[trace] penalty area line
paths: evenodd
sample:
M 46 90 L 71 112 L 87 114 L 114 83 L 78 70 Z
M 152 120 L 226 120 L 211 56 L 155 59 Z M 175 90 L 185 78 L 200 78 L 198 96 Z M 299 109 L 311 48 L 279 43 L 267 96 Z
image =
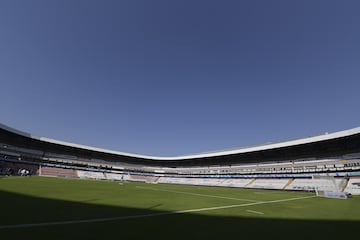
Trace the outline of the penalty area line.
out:
M 256 202 L 241 204 L 229 205 L 213 207 L 192 209 L 173 211 L 162 212 L 146 214 L 135 215 L 114 217 L 104 218 L 100 218 L 77 220 L 60 221 L 37 223 L 20 224 L 10 225 L 0 225 L 0 229 L 13 229 L 35 227 L 39 227 L 59 225 L 77 224 L 86 223 L 93 223 L 114 221 L 123 220 L 143 218 L 150 217 L 162 216 L 180 214 L 198 212 L 215 210 L 233 208 L 240 207 L 257 205 L 274 203 L 292 201 L 317 197 L 315 196 L 306 196 L 308 197 L 303 197 L 284 199 L 268 201 Z

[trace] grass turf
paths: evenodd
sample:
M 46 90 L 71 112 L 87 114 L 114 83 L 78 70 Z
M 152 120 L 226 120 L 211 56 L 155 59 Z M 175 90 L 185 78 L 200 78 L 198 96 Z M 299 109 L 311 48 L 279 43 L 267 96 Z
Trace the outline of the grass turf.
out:
M 7 177 L 0 179 L 0 236 L 7 236 L 11 238 L 50 239 L 96 239 L 113 238 L 136 239 L 222 239 L 251 237 L 251 239 L 277 238 L 284 239 L 302 239 L 306 237 L 328 239 L 353 236 L 354 230 L 360 225 L 360 198 L 356 196 L 347 200 L 330 199 L 314 197 L 313 193 L 246 189 L 188 186 L 180 185 L 129 183 L 88 180 L 35 177 Z M 43 226 L 20 227 L 21 224 L 33 224 L 45 222 Z M 62 221 L 74 221 L 67 224 L 56 224 Z M 76 222 L 82 220 L 93 220 L 95 222 Z M 190 210 L 189 212 L 175 213 L 184 210 Z M 97 221 L 101 218 L 107 221 Z M 53 222 L 56 225 L 46 225 Z M 15 228 L 5 228 L 11 225 Z M 210 210 L 205 208 L 216 208 Z

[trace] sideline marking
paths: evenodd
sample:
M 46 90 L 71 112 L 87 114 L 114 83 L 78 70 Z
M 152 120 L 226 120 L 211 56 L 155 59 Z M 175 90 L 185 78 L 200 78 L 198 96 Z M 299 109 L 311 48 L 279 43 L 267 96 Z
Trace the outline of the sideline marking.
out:
M 214 210 L 232 208 L 247 206 L 251 206 L 256 205 L 273 203 L 284 202 L 298 200 L 310 198 L 314 198 L 317 196 L 305 196 L 307 197 L 302 197 L 276 200 L 247 203 L 243 204 L 229 205 L 214 207 L 203 208 L 183 210 L 154 213 L 137 215 L 123 216 L 117 217 L 101 218 L 87 219 L 79 220 L 57 221 L 53 222 L 33 223 L 27 224 L 5 225 L 0 225 L 0 229 L 12 229 L 32 227 L 52 226 L 55 225 L 77 224 L 82 223 L 92 223 L 112 221 L 132 219 L 151 217 L 160 216 L 180 214 L 187 213 L 207 211 Z
M 260 202 L 260 201 L 248 199 L 236 198 L 228 197 L 213 195 L 201 194 L 188 192 L 178 191 L 169 190 L 157 188 L 149 187 L 136 186 L 136 188 L 148 190 L 159 191 L 169 192 L 174 193 L 184 194 L 196 196 L 208 197 L 212 198 L 216 198 L 232 200 L 246 201 L 253 202 Z

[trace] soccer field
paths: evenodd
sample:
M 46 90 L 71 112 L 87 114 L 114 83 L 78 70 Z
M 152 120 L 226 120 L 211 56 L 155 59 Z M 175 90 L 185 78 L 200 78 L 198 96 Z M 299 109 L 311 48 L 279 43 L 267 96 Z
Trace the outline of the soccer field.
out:
M 315 193 L 230 188 L 187 186 L 183 185 L 149 184 L 130 182 L 121 182 L 35 177 L 6 177 L 0 179 L 0 197 L 1 201 L 0 236 L 15 239 L 25 238 L 30 239 L 144 239 L 219 239 L 240 238 L 263 239 L 267 238 L 298 239 L 310 238 L 331 239 L 354 236 L 360 224 L 360 198 L 356 196 L 347 200 L 331 199 L 315 197 Z

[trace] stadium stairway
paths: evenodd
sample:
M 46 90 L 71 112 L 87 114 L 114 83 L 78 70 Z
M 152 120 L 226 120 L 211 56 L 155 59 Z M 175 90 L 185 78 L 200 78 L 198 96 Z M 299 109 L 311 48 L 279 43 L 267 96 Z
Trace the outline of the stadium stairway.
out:
M 245 188 L 247 188 L 253 184 L 256 180 L 256 178 L 255 178 L 253 179 L 249 182 L 249 183 L 245 185 Z
M 341 189 L 341 192 L 344 192 L 348 184 L 349 180 L 350 179 L 344 178 L 343 183 L 342 181 L 342 185 L 340 189 Z
M 287 187 L 293 183 L 294 179 L 293 177 L 292 179 L 290 179 L 288 183 L 281 189 L 286 190 Z

